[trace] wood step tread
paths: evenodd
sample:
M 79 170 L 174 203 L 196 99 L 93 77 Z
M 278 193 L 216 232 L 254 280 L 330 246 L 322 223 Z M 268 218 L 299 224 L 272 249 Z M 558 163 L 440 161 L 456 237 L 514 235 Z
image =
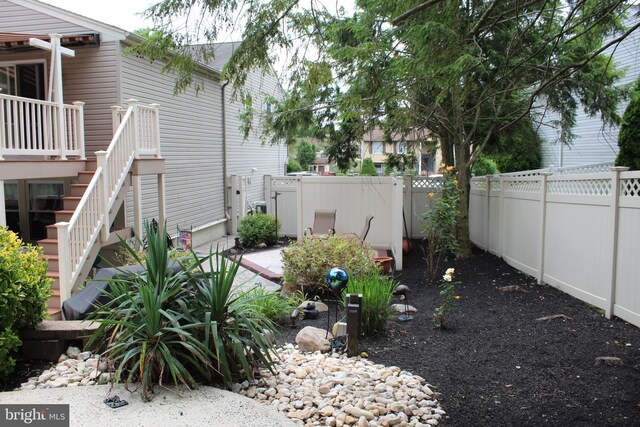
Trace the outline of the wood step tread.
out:
M 60 308 L 52 308 L 48 307 L 47 309 L 47 313 L 49 317 L 49 319 L 57 319 L 62 320 L 62 312 Z
M 38 241 L 38 244 L 57 243 L 58 241 L 58 239 L 54 239 L 46 238 Z

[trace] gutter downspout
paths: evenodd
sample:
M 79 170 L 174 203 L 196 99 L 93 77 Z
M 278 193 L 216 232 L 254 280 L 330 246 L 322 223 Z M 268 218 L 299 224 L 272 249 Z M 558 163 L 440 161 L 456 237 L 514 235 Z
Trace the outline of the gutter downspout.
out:
M 224 218 L 228 221 L 230 220 L 230 216 L 228 212 L 227 181 L 227 149 L 226 126 L 226 114 L 225 91 L 226 86 L 229 84 L 229 80 L 222 84 L 221 89 L 221 102 L 222 124 L 222 139 L 223 161 L 223 194 L 224 214 Z

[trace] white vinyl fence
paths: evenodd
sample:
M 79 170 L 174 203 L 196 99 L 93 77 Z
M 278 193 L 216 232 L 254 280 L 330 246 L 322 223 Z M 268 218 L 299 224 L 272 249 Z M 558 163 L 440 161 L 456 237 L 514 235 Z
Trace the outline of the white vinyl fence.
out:
M 610 172 L 570 174 L 554 174 L 547 172 L 534 175 L 481 177 L 472 179 L 469 216 L 471 240 L 478 246 L 504 259 L 511 265 L 537 278 L 539 283 L 547 283 L 605 311 L 607 317 L 614 315 L 640 327 L 640 171 L 626 172 L 624 168 L 611 168 Z
M 314 176 L 282 177 L 265 176 L 265 199 L 268 205 L 268 212 L 272 214 L 276 212 L 275 197 L 277 193 L 277 216 L 282 225 L 281 233 L 302 238 L 304 229 L 313 225 L 314 214 L 317 209 L 336 209 L 336 233 L 352 233 L 359 234 L 363 228 L 367 215 L 374 215 L 367 240 L 373 247 L 392 250 L 396 261 L 396 269 L 402 270 L 402 181 L 391 177 L 318 177 Z

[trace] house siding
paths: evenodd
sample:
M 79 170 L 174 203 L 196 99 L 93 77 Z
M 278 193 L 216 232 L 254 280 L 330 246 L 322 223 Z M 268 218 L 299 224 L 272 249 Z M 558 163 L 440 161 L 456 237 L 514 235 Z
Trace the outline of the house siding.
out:
M 76 48 L 76 58 L 63 58 L 63 71 L 65 104 L 75 101 L 85 101 L 84 109 L 85 129 L 85 144 L 87 157 L 91 158 L 95 157 L 95 151 L 106 149 L 113 136 L 111 106 L 119 104 L 116 94 L 117 76 L 116 58 L 118 53 L 118 42 L 106 42 L 97 47 Z
M 40 12 L 35 11 L 25 6 L 4 0 L 0 0 L 0 27 L 2 32 L 12 32 L 33 34 L 44 35 L 52 33 L 69 34 L 74 34 L 91 32 L 92 30 Z
M 578 107 L 576 125 L 572 131 L 576 135 L 571 145 L 562 147 L 562 165 L 560 163 L 560 148 L 557 142 L 558 133 L 551 123 L 559 117 L 555 114 L 548 114 L 542 118 L 543 124 L 538 131 L 544 142 L 541 147 L 542 161 L 541 167 L 557 166 L 574 166 L 586 164 L 614 161 L 619 150 L 617 142 L 619 130 L 619 126 L 609 127 L 604 124 L 599 116 L 591 117 L 584 113 L 582 108 Z M 640 35 L 637 30 L 615 48 L 610 48 L 604 53 L 612 56 L 616 64 L 619 68 L 628 70 L 626 74 L 620 81 L 618 85 L 633 84 L 640 74 Z M 622 115 L 629 101 L 625 101 L 620 104 L 618 112 Z
M 247 178 L 246 198 L 248 203 L 264 200 L 264 175 L 283 175 L 286 169 L 287 155 L 287 147 L 284 143 L 273 146 L 263 141 L 261 122 L 265 113 L 266 96 L 270 96 L 278 99 L 282 99 L 282 90 L 274 76 L 266 73 L 258 72 L 251 72 L 244 88 L 252 94 L 252 100 L 255 113 L 251 132 L 245 141 L 240 128 L 241 124 L 240 115 L 243 110 L 242 102 L 232 100 L 232 89 L 228 86 L 225 91 L 226 114 L 227 174 L 243 176 Z M 257 167 L 257 171 L 252 170 Z
M 161 73 L 162 62 L 156 61 L 150 64 L 145 60 L 132 55 L 120 58 L 120 105 L 130 98 L 138 99 L 142 104 L 160 103 L 160 131 L 162 155 L 165 159 L 166 183 L 167 230 L 171 235 L 176 235 L 176 226 L 200 228 L 224 218 L 223 185 L 223 170 L 221 89 L 219 83 L 209 78 L 204 80 L 204 89 L 196 95 L 192 87 L 184 93 L 174 96 L 173 92 L 175 76 Z M 142 189 L 143 218 L 158 217 L 157 182 L 155 177 L 144 177 Z M 127 221 L 130 226 L 133 222 L 133 212 L 127 208 Z M 127 204 L 131 206 L 132 198 L 130 193 Z

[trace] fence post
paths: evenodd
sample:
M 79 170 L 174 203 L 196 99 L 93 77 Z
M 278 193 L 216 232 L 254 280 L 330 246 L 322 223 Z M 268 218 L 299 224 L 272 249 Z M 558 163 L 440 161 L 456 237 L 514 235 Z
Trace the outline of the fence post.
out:
M 110 198 L 109 189 L 110 189 L 109 176 L 107 169 L 106 151 L 96 151 L 97 167 L 101 172 L 98 187 L 98 204 L 99 214 L 102 215 L 101 237 L 101 241 L 106 241 L 109 236 L 110 219 L 108 210 L 109 196 Z
M 77 148 L 79 151 L 81 160 L 86 160 L 85 151 L 84 126 L 84 116 L 83 107 L 85 103 L 81 101 L 76 101 L 72 104 L 77 107 L 76 114 L 76 118 L 75 129 L 77 140 Z
M 230 175 L 231 189 L 230 199 L 231 215 L 231 224 L 230 235 L 236 235 L 238 226 L 239 210 L 238 203 L 239 195 L 240 191 L 238 187 L 238 175 Z
M 544 270 L 544 266 L 545 246 L 546 242 L 545 238 L 546 224 L 546 207 L 547 185 L 547 179 L 553 173 L 549 172 L 543 172 L 540 174 L 541 180 L 540 211 L 541 218 L 540 221 L 540 248 L 539 257 L 540 255 L 537 282 L 539 285 L 543 284 Z
M 302 177 L 296 177 L 296 199 L 297 207 L 296 205 L 297 225 L 297 241 L 302 241 L 303 237 L 304 224 L 303 223 L 303 206 Z
M 483 230 L 483 243 L 485 252 L 488 252 L 490 247 L 490 187 L 491 183 L 490 176 L 486 174 L 485 179 L 486 185 L 485 206 Z
M 60 298 L 60 304 L 70 297 L 71 291 L 72 261 L 72 252 L 74 252 L 70 246 L 69 229 L 69 222 L 61 222 L 56 224 L 57 230 L 59 265 L 59 276 Z
M 505 174 L 500 174 L 500 212 L 499 216 L 500 226 L 499 230 L 500 234 L 499 238 L 500 244 L 498 254 L 501 259 L 504 255 L 505 249 L 505 238 L 506 218 L 504 202 L 505 190 Z
M 403 219 L 406 223 L 407 231 L 407 238 L 413 238 L 413 202 L 412 181 L 413 177 L 410 175 L 405 175 L 403 184 Z
M 263 194 L 264 199 L 267 204 L 268 208 L 267 209 L 267 213 L 271 213 L 274 212 L 274 206 L 275 202 L 271 200 L 272 188 L 273 183 L 271 175 L 263 175 L 263 180 L 264 196 Z
M 611 167 L 611 201 L 610 206 L 612 246 L 611 251 L 611 271 L 609 289 L 610 289 L 609 298 L 605 311 L 605 316 L 610 319 L 613 314 L 615 302 L 617 259 L 618 227 L 619 217 L 620 179 L 620 173 L 630 169 L 627 167 Z

